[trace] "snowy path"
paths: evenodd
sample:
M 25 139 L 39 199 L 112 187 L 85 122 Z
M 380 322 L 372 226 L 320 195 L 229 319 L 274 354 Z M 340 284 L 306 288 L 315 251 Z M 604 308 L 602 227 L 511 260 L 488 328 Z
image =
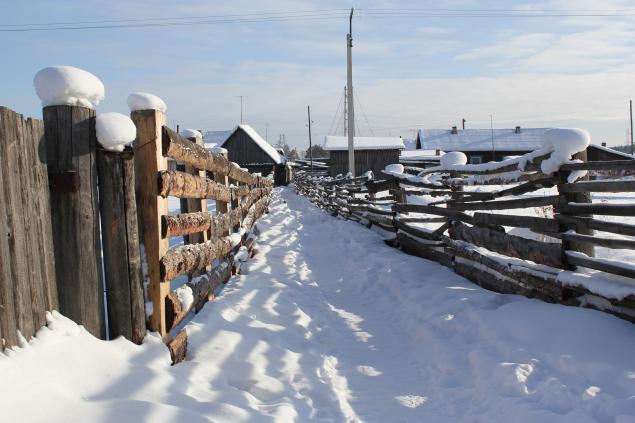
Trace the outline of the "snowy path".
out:
M 122 340 L 107 343 L 94 339 L 62 317 L 56 317 L 29 347 L 0 358 L 0 408 L 10 421 L 68 421 L 237 422 L 241 421 L 418 422 L 635 422 L 635 326 L 600 312 L 547 304 L 517 296 L 501 295 L 485 291 L 441 266 L 385 246 L 380 235 L 354 223 L 334 219 L 288 189 L 277 190 L 270 214 L 258 223 L 262 230 L 257 255 L 249 264 L 246 272 L 229 283 L 218 300 L 208 306 L 188 324 L 190 351 L 188 361 L 170 368 L 169 357 L 158 340 L 152 338 L 141 348 Z

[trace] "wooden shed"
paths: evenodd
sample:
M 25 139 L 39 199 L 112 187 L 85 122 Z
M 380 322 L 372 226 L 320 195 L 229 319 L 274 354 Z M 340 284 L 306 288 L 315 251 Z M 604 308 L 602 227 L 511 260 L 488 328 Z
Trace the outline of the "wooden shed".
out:
M 229 160 L 237 163 L 243 168 L 247 168 L 249 172 L 256 172 L 260 173 L 264 176 L 274 175 L 274 181 L 275 185 L 287 185 L 289 180 L 286 163 L 286 157 L 280 153 L 257 133 L 250 125 L 242 124 L 235 129 L 227 139 L 223 142 L 222 147 L 228 151 L 228 156 Z
M 400 150 L 404 149 L 404 144 L 402 139 L 398 137 L 354 137 L 355 176 L 359 176 L 368 171 L 372 171 L 376 179 L 381 177 L 381 172 L 387 165 L 399 163 Z M 327 136 L 325 140 L 324 150 L 328 151 L 330 155 L 329 164 L 329 175 L 334 177 L 340 174 L 344 175 L 348 173 L 348 138 L 343 136 Z

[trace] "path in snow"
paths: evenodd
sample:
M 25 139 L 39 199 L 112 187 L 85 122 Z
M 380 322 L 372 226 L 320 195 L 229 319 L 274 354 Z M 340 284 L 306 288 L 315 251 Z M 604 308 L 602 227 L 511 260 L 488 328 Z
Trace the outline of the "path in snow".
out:
M 155 337 L 139 348 L 123 340 L 103 343 L 59 316 L 52 319 L 50 329 L 42 329 L 32 345 L 0 359 L 0 409 L 16 421 L 229 421 L 436 422 L 635 422 L 635 325 L 596 311 L 547 304 L 517 296 L 501 295 L 481 289 L 438 264 L 406 255 L 383 244 L 381 235 L 354 223 L 335 219 L 287 189 L 275 190 L 271 213 L 260 221 L 261 234 L 255 258 L 248 262 L 247 271 L 230 282 L 215 302 L 207 305 L 187 326 L 190 342 L 189 361 L 169 368 L 169 356 Z

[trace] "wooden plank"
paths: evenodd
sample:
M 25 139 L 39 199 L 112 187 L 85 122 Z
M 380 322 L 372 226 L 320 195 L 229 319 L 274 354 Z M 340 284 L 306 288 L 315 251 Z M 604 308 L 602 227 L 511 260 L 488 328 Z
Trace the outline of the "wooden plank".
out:
M 9 143 L 8 139 L 10 131 L 8 127 L 10 121 L 6 118 L 9 114 L 10 110 L 0 106 L 0 228 L 5 228 L 4 234 L 0 238 L 0 306 L 0 351 L 9 346 L 14 346 L 18 344 L 17 332 L 18 328 L 16 314 L 14 286 L 11 251 L 13 245 L 12 206 L 9 200 L 13 198 L 11 193 L 12 182 L 9 178 L 14 177 L 6 165 L 10 161 L 6 147 Z
M 624 235 L 635 236 L 635 225 L 628 224 L 617 222 L 604 221 L 588 217 L 572 216 L 568 216 L 559 214 L 555 214 L 555 219 L 559 222 L 567 225 L 571 228 L 577 231 L 580 231 L 584 229 L 590 229 L 620 234 Z
M 422 243 L 404 233 L 398 233 L 396 240 L 401 249 L 406 253 L 437 262 L 447 267 L 453 267 L 452 256 L 434 247 Z
M 473 224 L 479 226 L 498 225 L 502 226 L 521 227 L 539 231 L 558 232 L 560 224 L 556 220 L 547 218 L 501 214 L 497 214 L 476 212 L 473 216 Z
M 625 204 L 599 203 L 586 204 L 582 203 L 563 203 L 558 205 L 558 211 L 563 214 L 574 215 L 590 215 L 594 214 L 601 215 L 624 216 L 635 216 L 635 205 L 626 203 Z
M 162 153 L 162 128 L 167 119 L 164 113 L 156 110 L 132 111 L 131 117 L 137 127 L 137 137 L 134 144 L 136 195 L 140 238 L 144 247 L 149 283 L 148 294 L 153 304 L 153 313 L 150 317 L 150 326 L 152 330 L 158 331 L 164 338 L 167 334 L 165 323 L 165 298 L 170 291 L 169 283 L 161 279 L 160 266 L 160 260 L 169 247 L 169 241 L 161 236 L 161 217 L 168 214 L 168 207 L 167 200 L 158 194 L 157 176 L 160 171 L 167 170 L 167 160 Z
M 187 353 L 188 342 L 187 333 L 186 329 L 182 329 L 175 338 L 168 342 L 168 347 L 173 365 L 177 364 L 185 360 Z
M 524 238 L 507 234 L 487 228 L 477 227 L 471 227 L 459 222 L 452 222 L 449 230 L 450 238 L 470 243 L 507 256 L 530 260 L 536 263 L 558 268 L 562 268 L 564 265 L 560 243 L 547 243 Z
M 33 224 L 25 221 L 25 211 L 22 197 L 23 183 L 20 169 L 25 165 L 25 160 L 22 156 L 20 138 L 22 133 L 18 131 L 17 119 L 19 115 L 9 109 L 2 107 L 0 111 L 0 161 L 0 170 L 3 174 L 3 180 L 6 220 L 7 224 L 6 228 L 9 247 L 9 257 L 11 273 L 11 279 L 9 283 L 13 292 L 15 326 L 28 340 L 35 332 L 35 328 L 31 303 L 30 275 L 29 264 L 30 259 L 27 245 L 29 242 L 26 231 L 26 224 Z
M 593 258 L 587 256 L 582 253 L 566 251 L 566 258 L 568 263 L 577 266 L 579 266 L 597 270 L 622 276 L 635 279 L 635 269 L 606 261 L 601 259 Z
M 139 252 L 138 228 L 136 202 L 134 187 L 134 160 L 130 149 L 122 153 L 110 152 L 98 149 L 97 161 L 100 186 L 100 205 L 106 293 L 108 301 L 109 339 L 113 339 L 122 336 L 140 345 L 145 335 L 145 315 L 141 276 L 141 262 Z
M 540 207 L 554 205 L 558 203 L 559 196 L 554 195 L 552 196 L 548 196 L 528 198 L 524 198 L 508 200 L 481 202 L 460 203 L 455 201 L 448 202 L 454 210 L 504 210 L 517 208 Z
M 16 114 L 16 123 L 18 130 L 18 142 L 20 146 L 20 153 L 21 159 L 18 167 L 22 183 L 21 192 L 25 237 L 27 244 L 27 260 L 31 307 L 35 332 L 46 323 L 45 315 L 48 303 L 45 291 L 44 269 L 40 262 L 39 248 L 41 233 L 37 230 L 40 217 L 37 213 L 37 208 L 35 168 L 37 160 L 33 136 L 30 128 L 21 116 Z
M 548 236 L 571 242 L 585 243 L 593 245 L 596 245 L 612 249 L 635 249 L 635 240 L 631 240 L 610 238 L 605 238 L 581 234 L 567 233 L 557 233 L 544 231 L 546 232 L 541 232 Z
M 626 170 L 635 171 L 635 160 L 617 160 L 615 161 L 590 161 L 579 163 L 568 163 L 564 164 L 560 167 L 560 171 L 592 170 L 610 170 L 619 171 Z
M 195 244 L 185 245 L 168 250 L 160 260 L 160 273 L 161 281 L 168 281 L 180 276 L 204 269 L 216 259 L 226 256 L 232 250 L 232 241 L 227 237 L 219 239 L 212 240 L 199 244 Z
M 566 193 L 583 192 L 609 192 L 613 193 L 622 192 L 635 192 L 635 181 L 631 180 L 626 180 L 624 181 L 581 181 L 573 183 L 568 183 L 562 184 L 559 188 L 560 192 Z
M 29 118 L 26 125 L 30 128 L 34 160 L 32 166 L 35 178 L 34 195 L 36 202 L 35 207 L 37 219 L 37 231 L 39 235 L 38 248 L 38 256 L 42 271 L 46 304 L 46 310 L 59 310 L 54 254 L 53 237 L 52 230 L 50 197 L 48 175 L 46 145 L 44 134 L 44 121 Z
M 472 223 L 473 217 L 459 211 L 451 209 L 432 206 L 409 204 L 396 204 L 394 207 L 397 212 L 412 212 L 429 214 L 443 216 L 456 220 L 462 221 L 468 223 Z
M 192 166 L 198 169 L 221 174 L 237 181 L 252 185 L 256 184 L 258 181 L 256 177 L 248 172 L 241 170 L 239 166 L 231 162 L 223 155 L 207 151 L 204 147 L 192 143 L 166 126 L 164 126 L 162 131 L 163 143 L 163 156 L 170 157 L 178 161 Z
M 210 179 L 188 174 L 184 172 L 164 170 L 159 172 L 159 194 L 163 197 L 172 196 L 182 198 L 203 199 L 201 198 L 214 199 L 227 202 L 231 200 L 231 192 L 229 188 Z

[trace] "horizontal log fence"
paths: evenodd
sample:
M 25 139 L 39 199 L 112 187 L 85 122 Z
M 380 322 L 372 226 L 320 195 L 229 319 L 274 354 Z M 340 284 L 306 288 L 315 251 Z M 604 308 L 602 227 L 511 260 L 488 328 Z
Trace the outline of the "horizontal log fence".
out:
M 293 177 L 296 191 L 333 215 L 358 222 L 369 227 L 374 226 L 394 234 L 386 243 L 407 253 L 438 262 L 485 288 L 499 292 L 520 294 L 550 302 L 597 308 L 635 323 L 635 294 L 622 298 L 612 298 L 570 281 L 563 283 L 559 276 L 562 272 L 583 268 L 601 272 L 626 278 L 623 283 L 635 283 L 635 266 L 617 261 L 594 257 L 595 247 L 635 250 L 635 236 L 635 225 L 608 220 L 607 216 L 635 216 L 635 204 L 591 201 L 591 192 L 610 193 L 635 192 L 635 182 L 631 180 L 589 180 L 588 176 L 575 181 L 573 171 L 635 171 L 635 160 L 611 162 L 586 162 L 583 154 L 573 158 L 583 159 L 580 163 L 571 162 L 561 165 L 559 171 L 551 175 L 541 174 L 540 163 L 550 155 L 536 155 L 519 171 L 519 160 L 499 166 L 464 166 L 457 170 L 434 167 L 398 174 L 383 172 L 383 180 L 315 177 L 305 172 L 298 172 Z M 515 209 L 532 210 L 538 214 L 529 216 L 514 214 Z M 531 237 L 511 234 L 517 228 L 534 233 Z M 542 189 L 551 189 L 547 194 L 536 192 Z M 387 191 L 388 201 L 379 200 Z M 480 191 L 478 185 L 489 188 Z
M 136 189 L 139 202 L 140 225 L 147 267 L 147 287 L 152 313 L 149 317 L 150 327 L 161 334 L 169 345 L 174 357 L 180 358 L 187 343 L 187 336 L 172 333 L 191 311 L 197 312 L 214 294 L 214 290 L 229 279 L 238 262 L 233 258 L 242 246 L 254 246 L 252 230 L 255 223 L 268 209 L 272 187 L 272 180 L 249 173 L 227 159 L 223 154 L 211 153 L 194 140 L 187 139 L 167 127 L 165 114 L 159 111 L 149 110 L 131 113 L 137 128 L 137 138 L 134 145 L 138 181 Z M 190 207 L 175 215 L 168 215 L 168 196 L 196 201 L 195 210 Z M 178 289 L 191 289 L 194 299 L 193 304 L 182 304 L 178 299 Z M 186 245 L 169 248 L 169 237 L 188 236 Z M 171 281 L 186 274 L 189 280 L 185 285 L 172 291 L 170 285 Z M 167 170 L 168 158 L 185 165 L 185 171 Z M 206 200 L 216 200 L 216 214 L 208 213 Z

